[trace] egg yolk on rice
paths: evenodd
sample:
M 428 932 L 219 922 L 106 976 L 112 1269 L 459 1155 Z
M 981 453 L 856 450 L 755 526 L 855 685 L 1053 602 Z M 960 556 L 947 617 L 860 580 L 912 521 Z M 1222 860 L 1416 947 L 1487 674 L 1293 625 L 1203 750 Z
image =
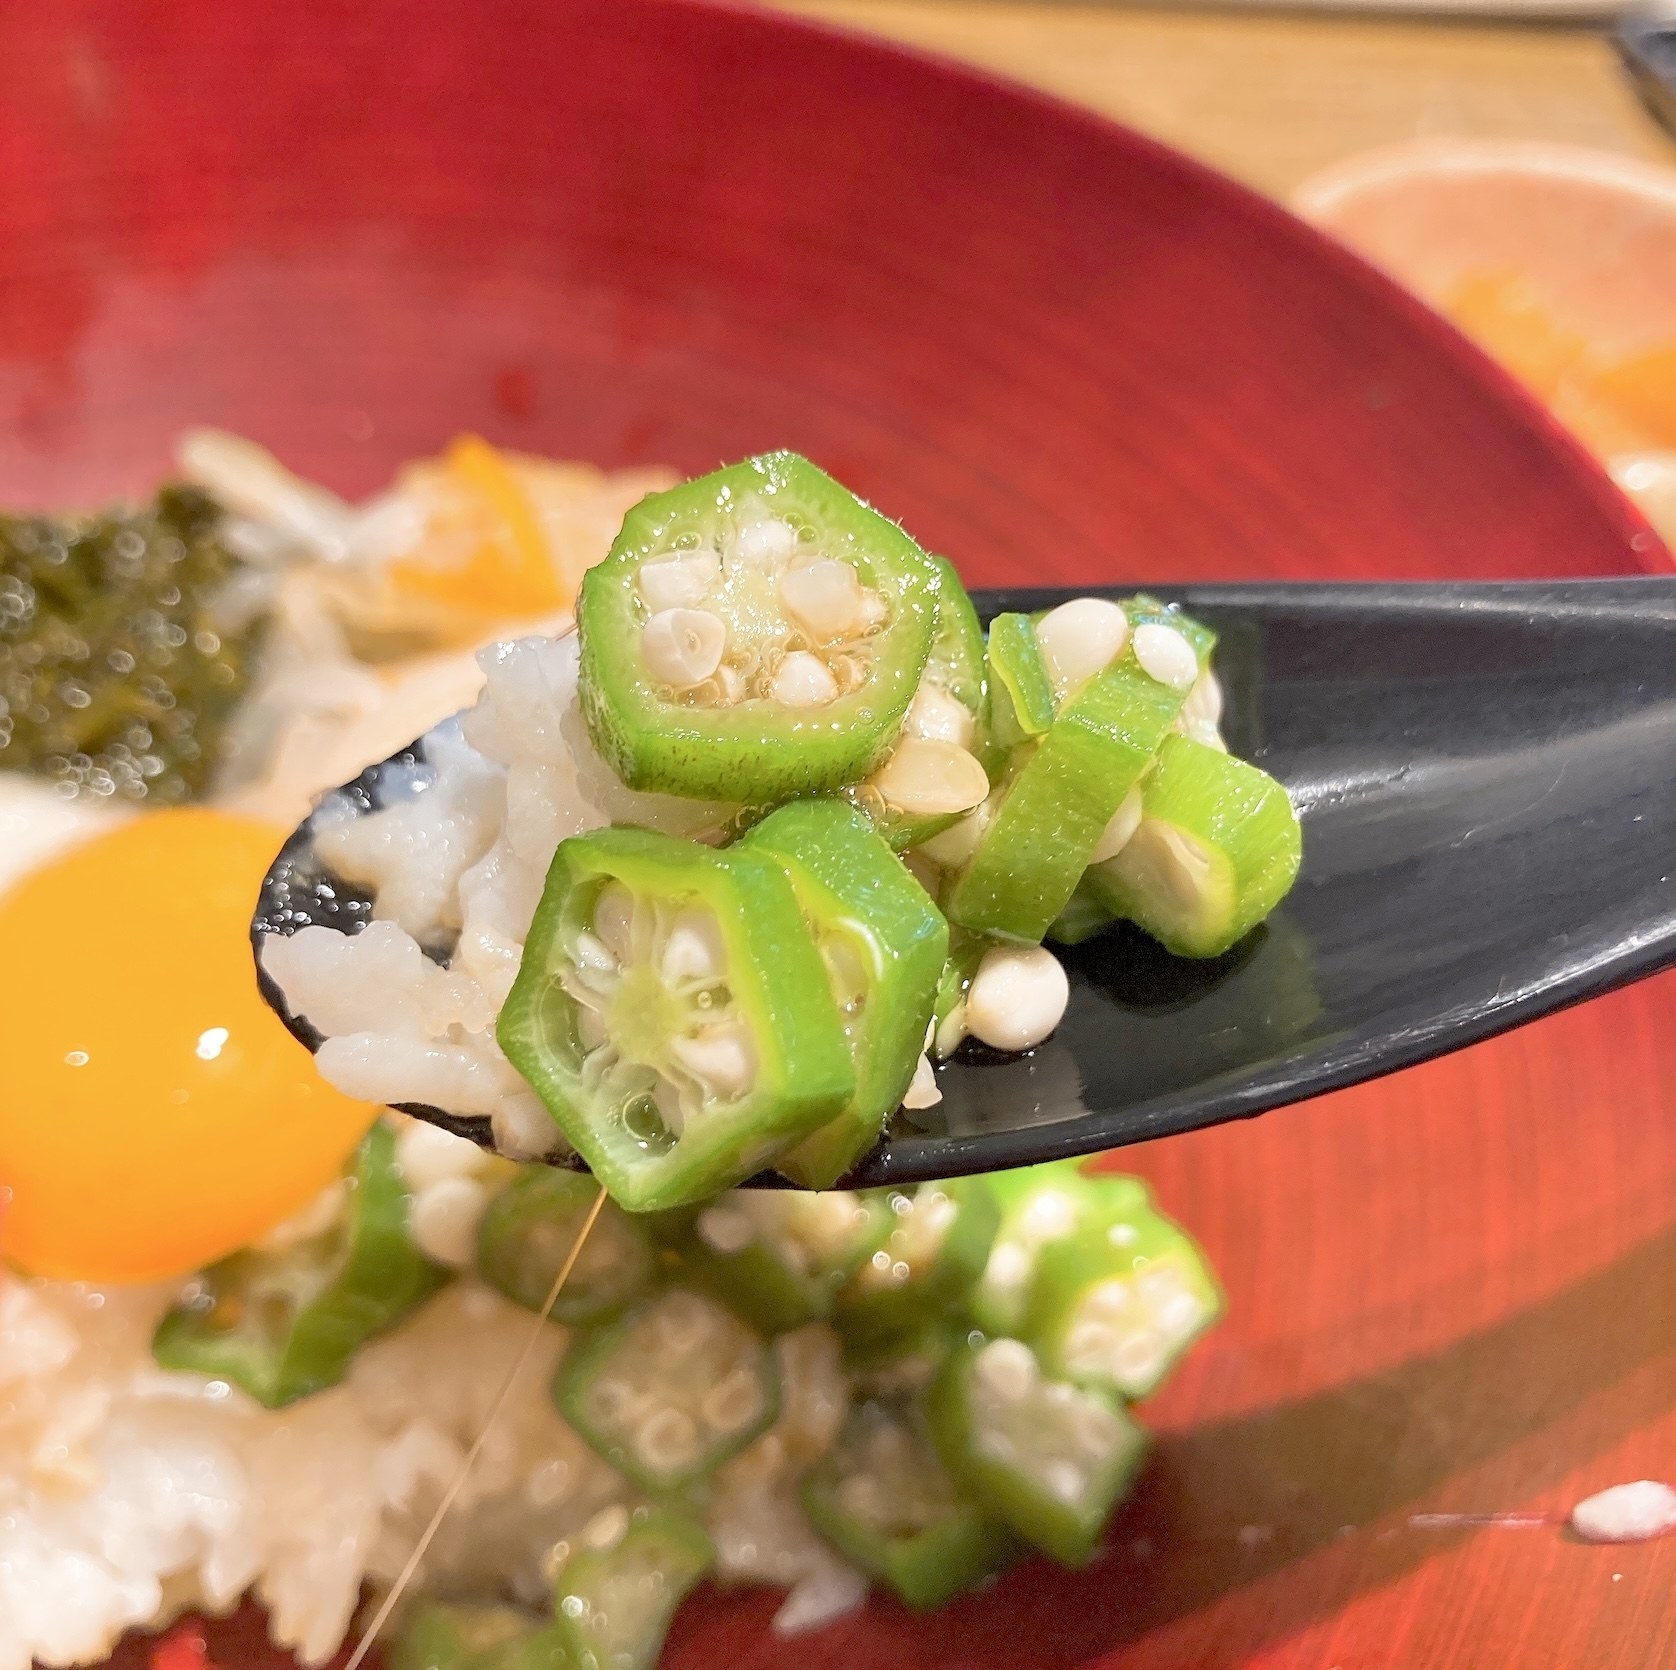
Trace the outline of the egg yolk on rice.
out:
M 0 1254 L 17 1267 L 43 1277 L 104 1283 L 140 1282 L 187 1273 L 244 1246 L 307 1204 L 340 1170 L 378 1111 L 328 1086 L 258 993 L 248 930 L 261 879 L 284 835 L 265 823 L 201 808 L 148 813 L 80 846 L 19 881 L 0 901 Z

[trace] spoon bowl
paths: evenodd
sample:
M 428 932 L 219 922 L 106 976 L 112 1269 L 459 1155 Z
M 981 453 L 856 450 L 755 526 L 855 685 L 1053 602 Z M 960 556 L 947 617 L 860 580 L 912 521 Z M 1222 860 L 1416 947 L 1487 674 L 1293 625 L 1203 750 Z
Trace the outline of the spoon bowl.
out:
M 1070 974 L 1070 1005 L 1055 1036 L 1025 1056 L 1001 1059 L 964 1052 L 938 1070 L 943 1101 L 898 1120 L 848 1181 L 862 1187 L 1029 1165 L 1243 1118 L 1416 1064 L 1676 964 L 1676 577 L 1523 583 L 1209 585 L 1151 589 L 1216 628 L 1228 745 L 1284 781 L 1301 815 L 1305 841 L 1298 884 L 1270 920 L 1225 956 L 1205 963 L 1176 959 L 1127 925 L 1060 953 Z M 321 868 L 305 820 L 264 878 L 252 938 L 318 924 L 353 933 L 371 917 L 371 901 Z M 1080 590 L 975 592 L 980 615 L 1050 607 Z M 488 1146 L 488 1121 L 409 1104 L 402 1109 Z M 310 1049 L 321 1039 L 258 968 L 264 995 Z M 347 788 L 365 813 L 380 804 L 376 766 Z M 397 759 L 422 760 L 422 738 Z

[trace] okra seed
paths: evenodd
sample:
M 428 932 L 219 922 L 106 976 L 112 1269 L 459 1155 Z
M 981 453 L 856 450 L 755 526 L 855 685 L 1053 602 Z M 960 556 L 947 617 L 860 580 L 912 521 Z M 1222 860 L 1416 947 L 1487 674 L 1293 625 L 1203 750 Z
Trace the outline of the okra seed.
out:
M 654 614 L 677 608 L 691 608 L 699 604 L 713 587 L 720 574 L 720 557 L 712 550 L 695 550 L 649 562 L 640 569 L 638 580 L 639 591 L 649 611 Z
M 1023 1400 L 1029 1393 L 1039 1376 L 1034 1355 L 1028 1346 L 1015 1339 L 1003 1338 L 992 1341 L 977 1354 L 972 1368 L 984 1390 L 1009 1402 Z
M 1199 673 L 1184 703 L 1183 712 L 1189 722 L 1203 722 L 1214 728 L 1219 722 L 1223 711 L 1223 694 L 1219 680 L 1214 671 L 1207 667 Z
M 573 955 L 578 968 L 583 971 L 607 976 L 617 974 L 619 967 L 619 959 L 600 937 L 586 932 L 577 935 Z
M 1202 720 L 1189 720 L 1181 726 L 1181 733 L 1197 743 L 1224 753 L 1228 752 L 1227 744 L 1215 723 Z
M 1043 1481 L 1049 1493 L 1069 1506 L 1080 1502 L 1087 1488 L 1087 1480 L 1083 1470 L 1070 1461 L 1061 1459 L 1050 1462 L 1044 1470 Z
M 838 684 L 832 673 L 818 657 L 806 651 L 792 651 L 781 660 L 770 688 L 772 698 L 787 707 L 802 709 L 822 706 L 833 700 L 838 694 Z
M 669 1295 L 656 1310 L 654 1321 L 654 1329 L 663 1348 L 672 1355 L 685 1355 L 697 1349 L 712 1331 L 712 1317 L 707 1302 L 692 1294 L 677 1291 Z
M 1188 692 L 1199 676 L 1198 660 L 1193 648 L 1183 636 L 1173 628 L 1158 622 L 1149 622 L 1138 627 L 1135 632 L 1134 646 L 1136 659 L 1144 671 L 1156 681 L 1176 690 Z
M 1122 652 L 1129 630 L 1128 616 L 1120 605 L 1103 599 L 1079 598 L 1055 608 L 1036 623 L 1035 637 L 1061 705 Z
M 787 615 L 817 643 L 831 642 L 847 636 L 861 623 L 863 592 L 856 570 L 848 563 L 826 557 L 785 571 L 779 579 L 779 597 Z
M 698 1218 L 695 1226 L 699 1238 L 713 1251 L 723 1256 L 736 1256 L 755 1240 L 755 1226 L 750 1216 L 738 1207 L 724 1204 L 707 1208 Z
M 704 1028 L 695 1034 L 671 1040 L 670 1049 L 678 1064 L 720 1098 L 729 1101 L 736 1100 L 750 1087 L 755 1075 L 754 1051 L 749 1031 L 741 1024 L 722 1024 Z
M 927 740 L 948 742 L 969 750 L 975 737 L 976 724 L 973 714 L 966 706 L 938 685 L 922 679 L 903 723 L 905 734 Z
M 597 1551 L 609 1550 L 622 1540 L 629 1527 L 630 1517 L 627 1507 L 619 1502 L 600 1510 L 590 1519 L 582 1531 L 579 1540 L 584 1546 Z
M 752 561 L 787 557 L 797 545 L 798 533 L 786 521 L 776 518 L 763 518 L 740 525 L 736 535 L 736 549 L 741 557 Z
M 667 934 L 659 970 L 666 984 L 673 985 L 686 981 L 708 982 L 719 978 L 726 969 L 726 955 L 719 924 L 712 912 L 701 910 L 687 910 L 678 915 Z
M 642 652 L 652 676 L 678 690 L 689 690 L 712 677 L 721 663 L 726 644 L 726 625 L 719 617 L 701 609 L 670 608 L 653 615 L 642 631 Z
M 973 1035 L 995 1048 L 1010 1051 L 1029 1050 L 1049 1036 L 1061 1022 L 1068 1002 L 1068 980 L 1058 960 L 1045 947 L 995 946 L 985 953 L 975 975 L 966 1002 L 966 1024 Z
M 1098 864 L 1117 856 L 1139 827 L 1142 817 L 1142 796 L 1139 787 L 1134 787 L 1127 793 L 1107 824 L 1089 857 L 1089 864 Z
M 691 1463 L 699 1455 L 700 1439 L 697 1423 L 683 1411 L 665 1407 L 640 1426 L 635 1444 L 640 1458 L 649 1471 L 671 1472 Z
M 730 705 L 742 699 L 746 692 L 746 683 L 739 671 L 724 661 L 718 667 L 714 676 L 714 681 L 717 697 L 723 705 Z
M 942 1100 L 942 1093 L 937 1081 L 935 1071 L 928 1056 L 922 1054 L 916 1067 L 913 1078 L 902 1100 L 902 1107 L 912 1110 L 933 1106 Z
M 428 1258 L 453 1268 L 462 1268 L 471 1263 L 475 1253 L 477 1227 L 488 1200 L 483 1184 L 469 1177 L 449 1177 L 433 1184 L 413 1196 L 410 1212 L 410 1227 L 415 1243 Z
M 882 767 L 869 780 L 889 806 L 910 816 L 940 816 L 968 811 L 982 804 L 989 794 L 989 781 L 982 765 L 969 751 L 953 743 L 909 736 L 902 739 Z
M 1185 913 L 1196 910 L 1210 881 L 1213 867 L 1210 857 L 1196 839 L 1170 824 L 1157 820 L 1145 820 L 1133 839 L 1144 844 L 1140 850 L 1144 860 L 1142 871 L 1165 889 L 1174 903 Z
M 925 842 L 920 850 L 939 865 L 957 869 L 967 863 L 975 853 L 993 816 L 994 809 L 988 798 L 969 814 Z
M 604 888 L 596 902 L 593 921 L 594 931 L 620 964 L 628 962 L 633 956 L 633 927 L 635 903 L 632 893 L 619 882 L 611 882 Z
M 700 1412 L 712 1432 L 723 1434 L 738 1432 L 756 1420 L 762 1412 L 762 1390 L 760 1378 L 749 1366 L 738 1364 L 706 1392 L 700 1403 Z

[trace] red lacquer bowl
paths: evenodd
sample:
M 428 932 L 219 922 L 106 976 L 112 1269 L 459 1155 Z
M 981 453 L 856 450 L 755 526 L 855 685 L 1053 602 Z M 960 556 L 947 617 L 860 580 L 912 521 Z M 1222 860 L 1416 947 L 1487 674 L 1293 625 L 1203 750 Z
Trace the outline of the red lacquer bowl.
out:
M 1574 446 L 1441 322 L 1279 211 L 1168 152 L 1074 110 L 936 63 L 763 14 L 663 0 L 69 1 L 0 9 L 0 501 L 66 502 L 144 488 L 165 469 L 174 432 L 205 421 L 253 434 L 299 469 L 356 492 L 463 428 L 539 453 L 703 468 L 772 445 L 803 449 L 957 560 L 973 583 L 1248 576 L 1605 574 L 1665 560 L 1641 522 Z M 1230 1316 L 1147 1413 L 1157 1451 L 1100 1564 L 1073 1576 L 1034 1563 L 927 1623 L 887 1603 L 793 1646 L 768 1636 L 771 1597 L 705 1595 L 680 1616 L 667 1660 L 674 1670 L 1296 1666 L 1651 1666 L 1676 1661 L 1676 1543 L 1612 1551 L 1569 1542 L 1556 1523 L 1579 1493 L 1676 1469 L 1676 1053 L 1668 977 L 1376 1086 L 1126 1156 L 1201 1235 L 1227 1281 Z M 211 1631 L 222 1663 L 259 1658 L 250 1618 Z

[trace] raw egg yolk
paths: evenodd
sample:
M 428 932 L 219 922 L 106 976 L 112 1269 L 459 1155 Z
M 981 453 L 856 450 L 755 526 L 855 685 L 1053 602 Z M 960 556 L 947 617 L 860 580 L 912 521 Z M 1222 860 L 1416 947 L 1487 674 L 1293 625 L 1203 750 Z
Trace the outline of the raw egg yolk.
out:
M 140 1282 L 189 1272 L 238 1249 L 304 1206 L 339 1173 L 377 1111 L 334 1090 L 259 996 L 248 930 L 261 879 L 284 837 L 270 825 L 202 808 L 148 813 L 80 847 L 21 881 L 0 900 L 0 1253 L 37 1276 L 107 1283 Z

